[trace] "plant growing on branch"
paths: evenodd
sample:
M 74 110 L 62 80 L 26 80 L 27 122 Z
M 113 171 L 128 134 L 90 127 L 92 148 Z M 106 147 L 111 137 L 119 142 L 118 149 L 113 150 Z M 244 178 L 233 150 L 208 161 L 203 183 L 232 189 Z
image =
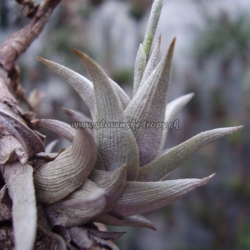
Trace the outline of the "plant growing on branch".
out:
M 68 109 L 62 109 L 72 121 L 73 126 L 57 120 L 49 119 L 36 119 L 33 113 L 23 111 L 10 91 L 11 90 L 20 98 L 28 103 L 19 84 L 19 71 L 14 62 L 29 46 L 34 39 L 39 35 L 53 10 L 60 1 L 45 0 L 36 6 L 29 1 L 20 1 L 30 8 L 26 15 L 33 18 L 29 24 L 6 41 L 0 48 L 0 122 L 1 126 L 0 149 L 0 166 L 4 184 L 1 189 L 0 202 L 7 212 L 3 213 L 5 221 L 13 221 L 14 242 L 16 249 L 32 249 L 40 244 L 46 249 L 50 247 L 57 249 L 118 249 L 111 241 L 123 236 L 121 232 L 106 232 L 101 230 L 99 223 L 108 225 L 142 227 L 155 229 L 154 225 L 141 214 L 167 205 L 197 187 L 207 184 L 213 175 L 200 179 L 165 180 L 166 176 L 202 146 L 218 138 L 236 131 L 242 127 L 220 128 L 201 133 L 175 147 L 162 151 L 169 128 L 158 127 L 171 122 L 178 111 L 192 98 L 193 94 L 187 94 L 167 104 L 167 92 L 171 77 L 172 60 L 174 51 L 175 39 L 171 43 L 168 52 L 160 59 L 159 53 L 161 41 L 161 36 L 150 54 L 151 48 L 164 0 L 155 0 L 152 9 L 144 41 L 140 46 L 136 58 L 134 76 L 134 92 L 131 100 L 118 84 L 108 77 L 98 64 L 85 54 L 78 50 L 74 51 L 86 68 L 92 81 L 66 67 L 40 57 L 38 59 L 65 80 L 74 88 L 89 107 L 93 122 L 82 113 Z M 47 128 L 72 142 L 72 146 L 53 154 L 51 145 L 45 146 L 44 137 L 36 132 L 40 128 Z M 108 125 L 100 126 L 101 121 L 106 121 Z M 50 239 L 49 243 L 44 240 L 46 237 Z M 89 128 L 81 128 L 87 124 Z

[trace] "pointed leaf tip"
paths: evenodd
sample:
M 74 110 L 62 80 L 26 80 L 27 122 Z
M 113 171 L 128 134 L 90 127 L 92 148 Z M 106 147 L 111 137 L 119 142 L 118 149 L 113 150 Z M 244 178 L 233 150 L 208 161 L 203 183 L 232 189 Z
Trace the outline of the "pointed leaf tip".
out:
M 152 43 L 154 38 L 158 22 L 161 12 L 163 4 L 163 0 L 155 0 L 152 6 L 148 23 L 147 27 L 146 32 L 143 43 L 144 49 L 146 53 L 147 57 L 148 57 L 150 52 Z
M 172 171 L 183 162 L 187 159 L 195 152 L 203 146 L 212 141 L 221 137 L 232 133 L 242 128 L 242 126 L 237 126 L 239 127 L 219 128 L 203 132 L 178 145 L 163 152 L 164 153 L 153 161 L 148 164 L 140 169 L 137 181 L 158 181 L 163 179 Z
M 165 206 L 169 204 L 196 188 L 205 185 L 210 180 L 212 176 L 201 179 L 185 179 L 171 180 L 156 182 L 126 182 L 125 190 L 124 191 L 113 210 L 114 213 L 121 216 L 128 216 L 147 212 L 152 211 Z

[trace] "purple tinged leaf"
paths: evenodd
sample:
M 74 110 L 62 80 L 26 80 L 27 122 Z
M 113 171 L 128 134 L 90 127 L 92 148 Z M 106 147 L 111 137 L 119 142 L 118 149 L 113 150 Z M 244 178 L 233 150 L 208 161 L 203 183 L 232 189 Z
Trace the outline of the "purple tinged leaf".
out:
M 153 181 L 158 181 L 162 179 L 173 170 L 182 163 L 196 151 L 203 146 L 212 141 L 225 135 L 230 134 L 242 128 L 242 126 L 237 126 L 239 127 L 220 128 L 207 131 L 203 132 L 180 144 L 174 147 L 169 149 L 153 161 L 147 165 L 141 168 L 138 177 L 138 181 L 144 181 L 142 182 Z
M 105 194 L 107 203 L 107 205 L 104 211 L 105 212 L 107 212 L 111 210 L 119 198 L 121 196 L 124 189 L 126 178 L 127 170 L 127 166 L 125 165 L 113 171 L 109 171 L 93 170 L 89 178 L 91 180 L 99 186 L 105 190 Z
M 162 129 L 156 129 L 156 125 L 160 122 L 163 123 L 164 121 L 166 107 L 167 95 L 168 86 L 170 81 L 171 75 L 171 69 L 173 53 L 175 42 L 175 38 L 170 46 L 169 50 L 166 56 L 162 58 L 162 59 L 156 68 L 151 74 L 144 84 L 140 87 L 135 97 L 134 97 L 125 111 L 126 116 L 128 121 L 140 122 L 142 126 L 139 127 L 134 130 L 133 131 L 138 147 L 139 153 L 139 157 L 140 167 L 154 160 L 158 153 L 163 132 Z M 150 124 L 150 127 L 143 127 L 145 122 L 150 123 Z M 151 124 L 155 124 L 153 128 Z

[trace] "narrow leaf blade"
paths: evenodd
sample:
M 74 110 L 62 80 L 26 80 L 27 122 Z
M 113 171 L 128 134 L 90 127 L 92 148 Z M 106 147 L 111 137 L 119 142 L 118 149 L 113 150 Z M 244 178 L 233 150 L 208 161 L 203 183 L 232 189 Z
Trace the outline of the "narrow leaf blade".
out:
M 225 135 L 230 134 L 242 128 L 242 126 L 237 127 L 220 128 L 203 132 L 180 144 L 168 150 L 152 162 L 140 169 L 139 175 L 138 177 L 138 181 L 158 181 L 162 179 L 173 170 L 200 148 L 206 144 L 212 141 Z
M 121 196 L 113 210 L 117 215 L 125 216 L 129 216 L 137 214 L 142 213 L 148 212 L 165 206 L 179 198 L 195 188 L 206 184 L 210 180 L 212 176 L 202 179 L 189 179 L 171 180 L 159 182 L 127 182 L 125 188 L 123 195 Z
M 101 68 L 90 58 L 85 54 L 77 50 L 74 50 L 75 52 L 87 69 L 93 81 L 95 94 L 95 113 L 94 122 L 106 121 L 108 123 L 113 123 L 112 127 L 101 127 L 94 131 L 98 147 L 98 151 L 105 166 L 106 170 L 114 170 L 127 163 L 128 170 L 127 180 L 134 180 L 137 178 L 138 170 L 138 152 L 136 142 L 130 129 L 119 128 L 120 124 L 125 124 L 126 122 L 125 116 L 120 101 L 111 84 L 108 78 Z
M 187 94 L 180 97 L 167 104 L 164 123 L 165 122 L 166 123 L 172 122 L 174 118 L 181 109 L 191 100 L 194 95 L 193 93 L 189 93 L 191 94 Z M 166 129 L 163 130 L 162 140 L 161 141 L 161 145 L 159 149 L 159 153 L 161 152 L 164 146 L 168 131 L 169 131 L 167 126 Z
M 163 4 L 163 0 L 155 0 L 152 7 L 150 14 L 149 20 L 146 31 L 145 37 L 143 42 L 143 46 L 146 54 L 148 59 L 148 57 L 151 49 L 151 47 L 154 37 L 158 22 L 161 12 Z
M 140 124 L 139 127 L 134 129 L 133 132 L 138 146 L 139 152 L 139 157 L 140 167 L 154 160 L 158 153 L 159 148 L 163 133 L 162 129 L 156 128 L 157 124 L 164 122 L 167 98 L 167 93 L 170 80 L 171 76 L 171 70 L 172 60 L 175 43 L 175 38 L 170 46 L 167 54 L 163 57 L 161 61 L 144 84 L 139 89 L 135 97 L 134 97 L 125 111 L 126 116 L 128 121 L 133 122 L 133 121 Z M 151 126 L 152 123 L 155 126 Z
M 135 64 L 134 77 L 134 81 L 133 85 L 134 87 L 133 92 L 133 96 L 135 96 L 140 85 L 143 75 L 146 65 L 146 55 L 144 49 L 142 45 L 140 45 L 137 54 Z

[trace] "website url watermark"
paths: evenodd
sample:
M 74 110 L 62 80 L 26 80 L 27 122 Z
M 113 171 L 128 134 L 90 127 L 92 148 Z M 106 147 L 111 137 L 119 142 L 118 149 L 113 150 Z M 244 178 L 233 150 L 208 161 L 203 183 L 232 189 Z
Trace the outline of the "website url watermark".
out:
M 84 128 L 95 129 L 97 130 L 103 128 L 111 128 L 130 129 L 135 130 L 139 128 L 143 128 L 150 129 L 152 128 L 158 130 L 163 130 L 167 129 L 169 130 L 174 129 L 179 130 L 179 121 L 177 118 L 175 121 L 169 122 L 150 122 L 146 121 L 140 122 L 133 120 L 130 122 L 107 122 L 107 121 L 103 119 L 102 121 L 98 122 L 72 122 L 71 125 L 74 128 Z

